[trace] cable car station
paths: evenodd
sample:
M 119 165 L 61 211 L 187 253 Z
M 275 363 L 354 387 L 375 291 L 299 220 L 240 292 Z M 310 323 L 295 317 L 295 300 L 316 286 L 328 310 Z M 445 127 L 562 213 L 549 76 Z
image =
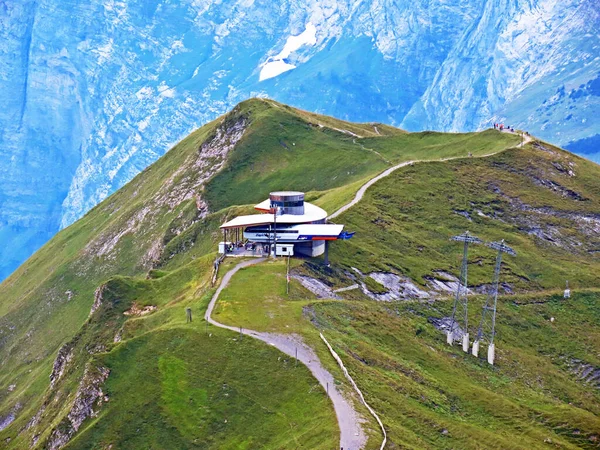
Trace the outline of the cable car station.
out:
M 234 256 L 290 256 L 299 255 L 311 257 L 315 257 L 325 254 L 325 264 L 329 264 L 328 257 L 329 241 L 350 239 L 354 234 L 344 231 L 344 225 L 326 223 L 327 212 L 320 207 L 304 201 L 305 193 L 293 191 L 270 192 L 269 198 L 254 207 L 260 214 L 239 216 L 225 223 L 220 227 L 223 231 L 223 241 L 219 243 L 219 253 Z

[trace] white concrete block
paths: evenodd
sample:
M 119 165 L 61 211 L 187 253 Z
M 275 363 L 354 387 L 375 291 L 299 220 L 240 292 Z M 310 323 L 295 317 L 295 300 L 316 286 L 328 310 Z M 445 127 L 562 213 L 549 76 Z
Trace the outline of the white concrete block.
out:
M 448 331 L 447 334 L 447 342 L 449 345 L 453 345 L 453 333 L 452 331 Z
M 467 333 L 466 332 L 463 336 L 462 347 L 464 352 L 467 353 L 468 353 L 469 349 L 469 334 Z
M 495 346 L 494 344 L 490 344 L 488 348 L 488 354 L 487 359 L 489 364 L 493 365 L 494 364 L 495 354 Z
M 475 340 L 472 347 L 472 354 L 477 357 L 478 356 L 479 346 L 479 341 Z

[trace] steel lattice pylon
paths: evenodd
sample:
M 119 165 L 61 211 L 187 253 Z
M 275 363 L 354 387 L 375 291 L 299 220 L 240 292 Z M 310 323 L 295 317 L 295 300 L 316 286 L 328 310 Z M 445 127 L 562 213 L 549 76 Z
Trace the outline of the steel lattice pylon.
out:
M 455 334 L 459 327 L 459 321 L 463 323 L 464 328 L 463 341 L 462 343 L 464 352 L 468 352 L 469 343 L 468 324 L 468 286 L 467 282 L 468 274 L 468 250 L 469 244 L 481 244 L 483 241 L 467 232 L 451 238 L 452 241 L 462 242 L 464 243 L 462 264 L 460 276 L 453 307 L 450 329 L 447 335 L 447 340 L 448 344 L 452 345 L 455 339 Z
M 500 242 L 494 242 L 487 244 L 487 246 L 498 251 L 494 272 L 492 286 L 487 296 L 486 301 L 483 307 L 482 315 L 476 338 L 474 342 L 472 351 L 473 355 L 478 356 L 479 345 L 483 341 L 489 342 L 488 353 L 488 362 L 493 365 L 495 350 L 494 342 L 499 280 L 503 254 L 506 253 L 516 257 L 516 252 L 504 243 L 504 239 Z

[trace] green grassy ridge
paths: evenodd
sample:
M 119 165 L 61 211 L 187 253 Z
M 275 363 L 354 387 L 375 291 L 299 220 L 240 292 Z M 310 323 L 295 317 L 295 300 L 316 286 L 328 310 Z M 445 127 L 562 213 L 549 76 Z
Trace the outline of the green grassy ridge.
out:
M 76 335 L 89 314 L 95 289 L 114 275 L 139 276 L 146 274 L 148 267 L 143 261 L 144 255 L 156 241 L 165 244 L 165 251 L 159 260 L 160 265 L 173 271 L 190 260 L 214 252 L 214 241 L 220 237 L 215 231 L 223 216 L 210 217 L 204 224 L 204 230 L 192 239 L 193 249 L 180 244 L 179 231 L 201 222 L 194 216 L 194 201 L 184 201 L 170 211 L 154 206 L 157 195 L 164 188 L 165 184 L 215 132 L 216 127 L 225 119 L 220 119 L 202 128 L 180 143 L 156 163 L 145 170 L 127 185 L 89 212 L 84 218 L 61 232 L 0 286 L 3 331 L 11 331 L 2 336 L 0 359 L 5 370 L 0 370 L 0 415 L 4 416 L 18 403 L 23 405 L 14 424 L 0 434 L 10 437 L 39 410 L 48 384 L 48 377 L 58 348 Z M 137 231 L 122 236 L 115 247 L 113 255 L 96 257 L 92 244 L 104 236 L 111 238 L 121 231 L 146 207 L 154 207 L 154 216 L 139 219 Z M 252 101 L 233 110 L 228 119 L 247 115 L 246 106 L 264 103 L 259 101 Z M 9 391 L 8 386 L 16 383 L 17 389 Z M 180 173 L 176 179 L 180 179 L 186 173 Z M 74 382 L 80 373 L 73 374 Z
M 234 342 L 231 333 L 211 329 L 212 336 L 208 338 L 198 326 L 191 329 L 159 330 L 128 341 L 103 358 L 101 362 L 112 369 L 106 384 L 106 391 L 111 400 L 103 409 L 100 418 L 86 428 L 67 448 L 77 449 L 92 448 L 112 444 L 114 448 L 312 448 L 330 448 L 336 445 L 338 437 L 337 425 L 326 395 L 303 366 L 297 367 L 288 359 L 282 359 L 276 350 L 250 339 Z
M 354 266 L 366 273 L 373 271 L 390 271 L 406 275 L 421 284 L 437 270 L 454 273 L 462 253 L 458 245 L 449 241 L 450 237 L 468 230 L 486 241 L 505 239 L 519 254 L 516 258 L 505 256 L 501 280 L 520 290 L 561 289 L 567 279 L 578 287 L 595 287 L 599 281 L 600 259 L 595 252 L 600 245 L 600 241 L 589 229 L 586 235 L 581 231 L 582 221 L 572 216 L 598 217 L 596 206 L 600 200 L 597 165 L 555 148 L 549 153 L 528 144 L 524 149 L 509 150 L 490 157 L 418 164 L 399 169 L 370 188 L 361 203 L 335 219 L 357 234 L 354 239 L 331 247 L 331 259 L 346 267 Z M 495 253 L 483 246 L 471 246 L 469 280 L 476 285 L 490 282 Z M 527 233 L 529 228 L 549 229 L 565 242 L 565 248 Z M 577 193 L 586 200 L 575 200 L 541 184 L 540 179 Z M 574 163 L 575 177 L 555 170 L 555 164 Z M 458 213 L 468 214 L 470 219 Z
M 324 368 L 330 372 L 338 389 L 347 394 L 347 398 L 353 401 L 355 408 L 364 420 L 363 428 L 370 442 L 369 448 L 379 448 L 379 444 L 375 446 L 370 444 L 380 441 L 380 429 L 367 410 L 358 400 L 351 385 L 347 381 L 319 335 L 319 330 L 311 321 L 311 316 L 304 313 L 315 303 L 337 302 L 337 300 L 319 300 L 293 277 L 290 281 L 289 292 L 286 286 L 287 261 L 284 257 L 273 260 L 268 260 L 260 264 L 240 269 L 232 279 L 226 288 L 222 290 L 213 312 L 213 318 L 226 325 L 266 332 L 274 332 L 299 335 L 315 352 Z M 290 259 L 290 269 L 292 273 L 297 272 L 303 263 L 301 260 Z
M 298 333 L 313 346 L 326 366 L 335 373 L 335 365 L 316 336 L 318 331 L 322 331 L 341 357 L 370 403 L 382 418 L 389 435 L 389 448 L 513 448 L 545 448 L 547 437 L 564 448 L 593 448 L 599 424 L 600 392 L 576 379 L 570 371 L 568 361 L 577 358 L 596 366 L 600 365 L 597 350 L 600 345 L 599 291 L 575 292 L 571 300 L 563 300 L 560 294 L 534 294 L 500 297 L 498 312 L 497 365 L 491 368 L 484 359 L 465 355 L 458 346 L 448 347 L 444 333 L 434 328 L 428 319 L 446 317 L 451 313 L 452 302 L 447 300 L 425 302 L 317 301 L 293 279 L 289 296 L 285 290 L 285 261 L 272 261 L 241 270 L 222 293 L 214 313 L 218 320 L 230 325 L 271 332 Z M 471 337 L 475 335 L 483 301 L 482 295 L 470 298 Z M 380 437 L 374 433 L 367 448 L 378 448 Z M 481 351 L 484 356 L 487 349 L 483 344 Z M 265 286 L 271 286 L 265 295 Z
M 221 293 L 213 313 L 213 318 L 222 323 L 238 327 L 248 328 L 259 331 L 283 330 L 289 333 L 300 331 L 305 324 L 296 320 L 302 314 L 302 308 L 317 298 L 296 280 L 291 280 L 288 294 L 286 290 L 286 259 L 282 258 L 278 260 L 264 262 L 257 268 L 253 266 L 239 270 L 229 284 Z M 291 264 L 292 269 L 301 263 L 296 259 Z
M 324 191 L 345 186 L 371 176 L 396 163 L 418 159 L 429 160 L 454 157 L 467 157 L 469 152 L 476 156 L 497 152 L 517 145 L 520 139 L 516 136 L 491 130 L 478 133 L 456 134 L 427 132 L 419 133 L 400 132 L 361 138 L 338 131 L 350 128 L 346 123 L 331 118 L 322 126 L 306 120 L 306 114 L 288 107 L 267 107 L 275 102 L 245 102 L 243 110 L 252 117 L 254 126 L 242 139 L 232 151 L 224 169 L 207 183 L 204 194 L 212 210 L 217 210 L 236 204 L 248 204 L 257 203 L 267 197 L 270 191 L 293 188 L 302 191 Z M 320 125 L 324 119 L 318 119 Z
M 418 157 L 422 159 L 464 155 L 470 150 L 463 145 L 473 145 L 475 154 L 512 146 L 519 140 L 513 136 L 487 132 L 470 135 L 447 135 L 446 146 L 442 134 L 425 133 L 403 143 L 402 136 L 412 136 L 400 130 L 372 124 L 352 124 L 296 110 L 270 101 L 250 100 L 239 105 L 229 114 L 197 130 L 121 189 L 94 208 L 79 221 L 59 233 L 0 286 L 0 416 L 4 417 L 18 402 L 22 404 L 14 424 L 0 432 L 0 439 L 11 437 L 40 409 L 48 386 L 48 376 L 58 349 L 79 333 L 89 314 L 96 288 L 117 275 L 124 277 L 144 277 L 149 269 L 158 267 L 163 273 L 175 271 L 195 260 L 214 257 L 215 245 L 220 237 L 217 227 L 226 217 L 241 211 L 249 211 L 248 206 L 236 206 L 252 201 L 236 194 L 220 210 L 212 204 L 208 216 L 202 220 L 197 216 L 194 199 L 182 199 L 170 209 L 158 203 L 159 198 L 175 194 L 179 183 L 200 176 L 192 163 L 202 145 L 215 136 L 217 127 L 243 118 L 248 124 L 247 134 L 230 154 L 231 158 L 246 148 L 253 148 L 261 155 L 252 161 L 260 167 L 266 167 L 286 148 L 273 139 L 262 154 L 258 145 L 262 130 L 272 123 L 288 123 L 286 133 L 308 140 L 295 143 L 310 150 L 304 150 L 302 164 L 281 171 L 280 180 L 269 178 L 269 189 L 281 186 L 281 179 L 310 180 L 313 172 L 323 175 L 319 166 L 307 162 L 323 159 L 336 162 L 339 176 L 327 174 L 328 182 L 301 185 L 315 195 L 315 201 L 333 209 L 351 196 L 362 182 L 396 161 Z M 158 326 L 180 326 L 181 317 L 170 308 L 165 308 L 144 319 L 128 319 L 124 331 L 152 330 Z M 246 176 L 247 166 L 229 164 L 226 170 L 233 168 L 232 180 Z M 154 263 L 147 260 L 148 253 L 158 243 L 164 246 Z M 99 249 L 113 238 L 116 242 L 112 252 L 100 256 Z M 355 155 L 374 163 L 355 168 Z M 211 194 L 210 181 L 199 194 L 208 199 Z M 170 303 L 185 302 L 185 298 L 168 296 Z M 334 129 L 349 131 L 366 138 L 357 138 Z M 201 287 L 197 295 L 203 299 L 209 291 Z M 36 430 L 28 430 L 23 436 L 28 440 Z M 78 373 L 70 374 L 70 382 L 76 383 Z M 346 173 L 337 160 L 349 165 Z M 263 192 L 255 192 L 257 200 L 262 200 Z M 377 144 L 365 145 L 368 138 Z M 326 147 L 314 145 L 322 140 Z M 17 389 L 7 390 L 14 383 Z
M 88 316 L 95 289 L 112 275 L 137 275 L 143 273 L 148 269 L 141 264 L 142 257 L 155 239 L 160 239 L 166 232 L 170 223 L 186 205 L 181 205 L 170 213 L 162 211 L 159 220 L 146 224 L 145 233 L 127 234 L 117 245 L 114 257 L 97 257 L 87 246 L 104 234 L 110 236 L 125 228 L 127 223 L 146 204 L 151 204 L 153 195 L 159 190 L 163 181 L 187 158 L 186 153 L 194 150 L 203 139 L 212 125 L 208 124 L 207 129 L 201 129 L 177 146 L 157 163 L 144 171 L 130 183 L 89 212 L 86 216 L 58 234 L 27 261 L 10 277 L 0 285 L 0 310 L 4 321 L 23 331 L 20 335 L 13 335 L 0 349 L 0 358 L 5 366 L 14 368 L 23 364 L 24 348 L 33 353 L 30 359 L 34 361 L 53 357 L 59 345 L 74 335 Z M 7 386 L 11 382 L 5 378 L 15 373 L 3 370 L 0 376 L 0 384 Z M 68 300 L 67 290 L 72 292 L 72 298 Z M 29 337 L 25 335 L 28 330 L 34 331 Z
M 115 347 L 114 338 L 129 317 L 123 314 L 135 304 L 140 307 L 162 305 L 160 300 L 167 291 L 176 300 L 191 288 L 181 284 L 182 279 L 187 280 L 191 274 L 206 273 L 211 262 L 207 264 L 193 263 L 194 268 L 185 267 L 158 280 L 148 280 L 119 276 L 109 279 L 102 287 L 102 304 L 85 322 L 77 334 L 66 344 L 71 355 L 71 359 L 58 383 L 52 389 L 47 382 L 40 385 L 43 401 L 42 412 L 37 429 L 41 431 L 38 437 L 40 443 L 46 442 L 55 428 L 59 427 L 64 428 L 69 426 L 66 416 L 73 401 L 85 368 L 89 365 L 100 368 L 101 362 L 97 354 L 111 351 Z M 30 407 L 30 413 L 19 417 L 16 421 L 17 426 L 23 427 L 31 417 L 37 413 L 36 409 Z M 15 447 L 29 446 L 26 435 L 20 433 L 14 443 Z
M 139 213 L 140 209 L 154 203 L 154 198 L 169 178 L 201 145 L 218 123 L 214 122 L 202 128 L 183 141 L 155 164 L 145 170 L 131 182 L 92 210 L 83 218 L 59 233 L 0 286 L 3 334 L 0 349 L 0 359 L 3 368 L 0 372 L 0 415 L 4 415 L 18 403 L 25 405 L 20 411 L 14 426 L 3 432 L 12 438 L 19 423 L 29 420 L 40 407 L 44 392 L 48 385 L 48 377 L 59 346 L 71 339 L 78 331 L 88 316 L 96 288 L 114 275 L 143 275 L 148 268 L 143 263 L 143 255 L 155 241 L 160 241 L 169 234 L 171 223 L 194 202 L 184 202 L 170 211 L 159 210 L 158 219 L 147 220 L 140 228 L 144 231 L 126 235 L 117 243 L 114 257 L 98 257 L 89 251 L 89 245 L 104 234 L 111 235 L 126 227 L 128 221 Z M 18 388 L 11 392 L 6 388 L 15 383 Z M 72 293 L 69 300 L 67 290 Z
M 330 128 L 336 130 L 341 130 L 352 133 L 361 137 L 373 137 L 398 135 L 408 133 L 402 129 L 379 123 L 360 123 L 350 122 L 329 116 L 318 114 L 303 110 L 280 103 L 270 99 L 260 99 L 268 105 L 285 111 L 301 118 L 306 122 L 314 126 Z

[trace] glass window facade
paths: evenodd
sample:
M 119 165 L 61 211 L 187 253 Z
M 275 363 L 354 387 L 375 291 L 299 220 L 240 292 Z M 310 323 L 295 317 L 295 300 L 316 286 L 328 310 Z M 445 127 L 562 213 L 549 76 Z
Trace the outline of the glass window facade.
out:
M 270 195 L 270 208 L 277 208 L 279 214 L 283 214 L 300 215 L 304 214 L 304 193 L 295 191 L 282 191 L 278 192 L 272 192 Z
M 278 207 L 284 208 L 287 207 L 303 207 L 304 203 L 305 202 L 301 200 L 299 201 L 273 201 L 272 199 L 271 204 L 271 208 Z

